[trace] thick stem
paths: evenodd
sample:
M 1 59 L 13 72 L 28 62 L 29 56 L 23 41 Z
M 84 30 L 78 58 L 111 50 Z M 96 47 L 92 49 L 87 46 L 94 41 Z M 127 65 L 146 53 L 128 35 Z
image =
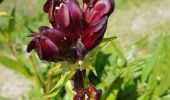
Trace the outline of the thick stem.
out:
M 77 70 L 77 71 L 73 77 L 72 80 L 74 84 L 73 85 L 74 89 L 73 87 L 74 91 L 76 89 L 84 88 L 84 80 L 85 74 L 85 70 L 81 71 L 82 70 Z
M 72 80 L 74 84 L 73 85 L 74 88 L 73 89 L 76 93 L 75 97 L 74 95 L 74 100 L 100 100 L 102 92 L 101 90 L 97 90 L 91 83 L 88 83 L 88 87 L 84 87 L 84 79 L 86 71 L 87 70 L 84 70 L 80 71 L 82 70 L 77 70 L 77 71 L 73 77 Z

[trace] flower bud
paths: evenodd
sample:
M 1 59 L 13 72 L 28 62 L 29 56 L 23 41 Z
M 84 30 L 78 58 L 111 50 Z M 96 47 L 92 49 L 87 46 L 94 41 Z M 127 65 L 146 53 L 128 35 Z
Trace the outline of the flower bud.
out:
M 103 18 L 97 22 L 93 24 L 92 24 L 88 27 L 87 28 L 84 32 L 81 37 L 81 41 L 84 45 L 85 49 L 88 51 L 92 49 L 101 42 L 102 39 L 106 30 L 108 17 L 107 16 Z
M 75 89 L 76 95 L 74 96 L 74 100 L 100 100 L 101 98 L 102 91 L 101 90 L 97 90 L 91 83 L 90 85 L 89 83 L 88 88 L 81 88 Z
M 43 60 L 54 62 L 57 61 L 70 60 L 72 61 L 77 58 L 74 56 L 74 52 L 70 49 L 68 44 L 65 41 L 64 37 L 64 33 L 58 30 L 54 29 L 49 29 L 48 27 L 44 27 L 44 26 L 39 28 L 39 32 L 37 33 L 32 33 L 33 40 L 28 44 L 27 48 L 27 52 L 29 52 L 34 49 L 37 53 L 40 59 Z
M 49 15 L 49 20 L 52 25 L 54 28 L 66 31 L 66 37 L 67 39 L 72 38 L 69 40 L 73 40 L 69 42 L 73 42 L 77 41 L 78 38 L 80 34 L 83 30 L 83 17 L 82 12 L 78 3 L 77 0 L 47 0 L 46 4 L 44 6 L 44 11 L 48 13 Z M 71 37 L 69 36 L 72 35 Z
M 109 15 L 113 12 L 115 5 L 114 0 L 83 0 L 84 4 L 83 7 L 83 11 L 85 18 L 86 23 L 91 24 L 92 24 L 96 22 L 102 18 L 102 17 L 107 16 L 111 16 Z
M 108 18 L 113 11 L 114 9 L 114 1 L 112 0 L 83 0 L 84 4 L 83 5 L 84 25 L 84 31 L 81 35 L 81 43 L 79 43 L 78 48 L 78 54 L 80 55 L 84 55 L 89 51 L 91 50 L 99 44 L 102 40 L 107 27 L 107 24 Z M 83 44 L 81 47 L 80 44 Z
M 113 11 L 114 9 L 114 0 L 83 0 L 84 4 L 83 5 L 83 9 L 81 9 L 79 5 L 77 0 L 47 0 L 47 1 L 44 6 L 44 10 L 49 16 L 49 20 L 53 27 L 53 29 L 44 26 L 39 28 L 39 32 L 35 33 L 32 34 L 33 39 L 29 44 L 27 50 L 29 52 L 34 49 L 37 53 L 40 59 L 42 60 L 53 61 L 53 62 L 58 61 L 75 61 L 82 60 L 86 54 L 88 52 L 97 46 L 102 40 L 107 27 L 107 24 L 108 18 Z

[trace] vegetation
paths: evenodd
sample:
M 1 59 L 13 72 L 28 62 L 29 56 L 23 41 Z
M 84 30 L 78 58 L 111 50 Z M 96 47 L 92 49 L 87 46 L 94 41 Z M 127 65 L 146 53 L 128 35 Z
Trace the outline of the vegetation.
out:
M 168 27 L 170 24 L 170 17 L 162 17 L 165 12 L 161 13 L 163 15 L 158 15 L 154 13 L 158 6 L 166 8 L 166 4 L 170 1 L 166 0 L 159 1 L 147 0 L 116 0 L 116 7 L 115 12 L 110 18 L 107 32 L 101 44 L 87 55 L 90 59 L 85 64 L 89 71 L 86 72 L 90 82 L 94 84 L 97 89 L 102 89 L 102 100 L 170 100 L 170 74 L 169 76 L 170 68 L 170 28 Z M 49 63 L 38 60 L 37 55 L 33 52 L 29 55 L 26 51 L 26 46 L 29 39 L 28 34 L 35 31 L 39 25 L 46 25 L 50 26 L 47 19 L 47 15 L 43 13 L 42 6 L 45 1 L 43 0 L 17 0 L 13 1 L 9 0 L 5 0 L 0 6 L 0 64 L 4 67 L 8 68 L 22 75 L 33 83 L 31 90 L 25 96 L 21 96 L 23 100 L 27 99 L 32 100 L 42 100 L 42 98 L 52 97 L 52 100 L 68 100 L 74 96 L 74 92 L 72 90 L 71 82 L 69 81 L 70 77 L 74 72 L 75 65 L 72 65 L 68 68 L 63 68 L 63 63 Z M 44 92 L 50 93 L 47 95 L 42 95 L 41 87 L 45 87 Z M 13 99 L 9 96 L 11 98 L 5 97 L 0 97 L 0 100 Z M 142 17 L 142 21 L 140 21 L 141 15 Z M 151 21 L 150 20 L 156 18 L 156 19 Z

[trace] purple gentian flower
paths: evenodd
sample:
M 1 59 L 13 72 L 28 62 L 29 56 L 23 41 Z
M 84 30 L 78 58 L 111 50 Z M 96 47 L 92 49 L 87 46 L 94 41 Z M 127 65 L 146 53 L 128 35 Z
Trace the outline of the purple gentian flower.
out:
M 74 100 L 100 100 L 102 92 L 101 90 L 97 90 L 92 84 L 88 84 L 88 88 L 78 88 L 74 90 L 76 93 L 75 97 L 74 95 Z
M 47 0 L 47 1 L 44 6 L 44 10 L 49 16 L 49 20 L 53 27 L 57 29 L 59 29 L 65 32 L 66 34 L 66 38 L 72 42 L 76 42 L 79 37 L 80 33 L 82 33 L 83 29 L 83 14 L 79 5 L 77 1 L 78 0 Z
M 53 29 L 47 28 L 49 27 L 42 26 L 39 28 L 39 32 L 35 33 L 33 33 L 30 35 L 34 38 L 33 39 L 28 45 L 27 50 L 29 52 L 33 49 L 35 49 L 38 55 L 41 60 L 45 60 L 53 62 L 56 61 L 61 61 L 65 60 L 70 61 L 75 61 L 73 60 L 77 59 L 75 54 L 74 53 L 73 49 L 70 48 L 70 44 L 65 40 L 64 33 L 59 30 Z
M 49 21 L 51 24 L 53 28 L 51 29 L 47 27 L 40 27 L 39 32 L 32 33 L 33 40 L 28 44 L 27 51 L 29 52 L 34 49 L 37 53 L 40 59 L 52 62 L 61 61 L 70 61 L 74 62 L 77 60 L 82 60 L 86 54 L 87 53 L 97 46 L 102 40 L 107 27 L 107 22 L 110 15 L 113 12 L 114 8 L 114 0 L 83 0 L 83 8 L 81 9 L 77 0 L 47 0 L 47 1 L 44 6 L 44 10 L 49 16 Z

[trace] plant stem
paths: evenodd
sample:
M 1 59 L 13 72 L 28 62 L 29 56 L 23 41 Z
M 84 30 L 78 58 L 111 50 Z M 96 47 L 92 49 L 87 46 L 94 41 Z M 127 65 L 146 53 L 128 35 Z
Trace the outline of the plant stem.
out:
M 52 76 L 53 72 L 51 71 L 49 71 L 48 79 L 47 88 L 47 93 L 49 93 L 51 88 L 52 80 Z
M 29 57 L 29 58 L 31 62 L 34 73 L 37 79 L 43 90 L 43 93 L 46 94 L 47 94 L 47 92 L 44 81 L 42 79 L 36 67 L 36 65 L 34 61 L 32 56 Z
M 14 57 L 19 60 L 19 57 L 17 55 L 17 51 L 13 44 L 9 43 L 8 44 L 8 45 Z
M 85 70 L 81 71 L 82 70 L 77 70 L 75 74 L 72 79 L 73 83 L 74 83 L 73 88 L 74 86 L 74 89 L 84 88 L 84 80 L 85 74 Z

